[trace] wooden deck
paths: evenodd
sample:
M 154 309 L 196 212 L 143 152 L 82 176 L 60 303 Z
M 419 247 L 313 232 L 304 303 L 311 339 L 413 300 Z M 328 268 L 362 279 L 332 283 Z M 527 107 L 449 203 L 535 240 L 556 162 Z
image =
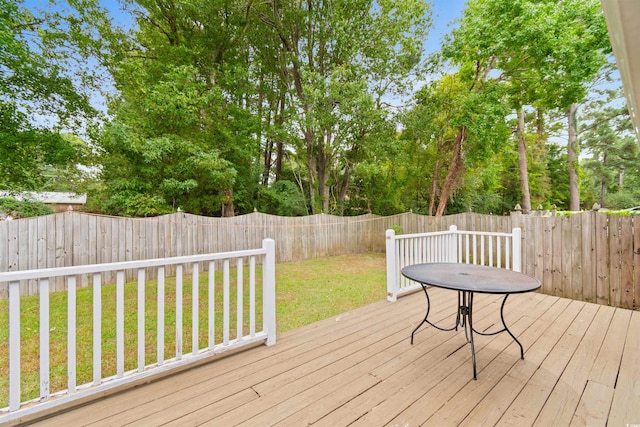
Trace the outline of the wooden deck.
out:
M 519 359 L 519 349 L 507 334 L 476 338 L 478 380 L 473 381 L 469 346 L 465 344 L 464 332 L 442 332 L 426 326 L 417 333 L 414 346 L 408 341 L 412 330 L 424 314 L 425 300 L 421 292 L 401 298 L 397 303 L 381 302 L 280 335 L 275 347 L 257 346 L 139 387 L 115 394 L 39 421 L 37 425 L 56 426 L 108 425 L 179 426 L 201 425 L 220 426 L 242 425 L 251 426 L 362 426 L 535 425 L 546 426 L 593 425 L 623 426 L 640 424 L 640 313 L 537 294 L 516 295 L 509 298 L 505 311 L 507 322 L 525 348 L 525 360 Z M 477 329 L 484 330 L 499 325 L 500 297 L 476 295 L 474 317 Z M 433 319 L 447 326 L 453 321 L 455 297 L 450 291 L 432 289 Z

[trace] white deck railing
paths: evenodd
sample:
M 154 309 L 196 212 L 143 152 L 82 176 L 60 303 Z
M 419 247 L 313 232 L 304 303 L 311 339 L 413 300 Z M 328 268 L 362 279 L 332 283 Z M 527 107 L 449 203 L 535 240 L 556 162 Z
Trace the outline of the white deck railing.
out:
M 262 341 L 269 345 L 275 344 L 275 242 L 271 239 L 265 239 L 260 249 L 169 258 L 0 273 L 0 281 L 9 283 L 8 386 L 8 406 L 0 411 L 0 424 L 52 407 L 203 359 L 214 354 Z M 21 365 L 24 355 L 21 349 L 21 280 L 38 280 L 39 288 L 39 356 L 29 355 L 31 360 L 39 358 L 39 398 L 25 402 L 21 401 L 22 372 Z M 57 277 L 64 277 L 68 285 L 66 310 L 67 324 L 66 358 L 67 362 L 67 389 L 54 392 L 50 391 L 52 347 L 66 347 L 50 341 L 50 333 L 52 309 L 50 305 L 50 282 Z M 79 308 L 76 299 L 77 278 L 81 275 L 88 275 L 94 288 L 91 292 L 92 309 L 92 382 L 77 386 L 77 319 Z M 102 275 L 107 272 L 115 272 L 115 375 L 102 376 L 107 369 L 103 364 L 103 310 Z M 155 316 L 158 324 L 152 332 L 156 337 L 155 363 L 145 364 L 145 334 L 150 331 L 144 320 Z M 137 307 L 125 307 L 125 271 L 134 271 L 137 276 Z M 154 279 L 153 292 L 157 293 L 155 313 L 146 313 L 145 294 L 147 287 L 146 272 L 153 268 L 157 274 L 157 288 Z M 183 307 L 191 305 L 191 353 L 183 354 Z M 165 330 L 175 330 L 175 354 L 165 359 Z M 183 301 L 183 278 L 185 270 L 191 272 L 191 301 Z M 125 372 L 125 348 L 136 355 L 135 369 Z M 135 338 L 128 336 L 125 344 L 125 316 L 131 317 L 133 309 L 135 319 L 126 321 L 134 324 Z M 165 287 L 165 267 L 175 270 L 175 287 Z M 166 312 L 175 310 L 175 324 L 165 325 Z M 262 280 L 256 280 L 256 266 L 262 263 Z M 207 343 L 199 343 L 199 330 L 202 334 L 206 327 Z M 215 330 L 216 316 L 221 316 L 221 334 Z M 200 285 L 201 265 L 209 278 Z M 221 271 L 220 284 L 215 282 L 216 265 Z M 232 287 L 231 270 L 235 267 L 236 289 Z M 216 312 L 216 299 L 223 307 L 222 313 Z M 176 307 L 167 307 L 166 302 L 174 299 Z M 262 308 L 262 322 L 255 318 Z M 242 271 L 248 265 L 248 280 Z M 199 308 L 206 299 L 206 308 Z M 242 296 L 248 292 L 248 301 Z M 235 338 L 230 336 L 235 328 Z M 256 295 L 262 294 L 262 302 Z M 6 372 L 7 366 L 0 366 Z M 234 317 L 237 323 L 231 324 Z
M 485 265 L 521 271 L 521 232 L 520 228 L 514 228 L 511 233 L 464 231 L 458 230 L 454 224 L 447 231 L 401 235 L 396 235 L 394 230 L 386 230 L 387 296 L 388 301 L 396 301 L 397 297 L 422 288 L 419 284 L 404 277 L 401 273 L 402 268 L 411 264 L 447 262 Z

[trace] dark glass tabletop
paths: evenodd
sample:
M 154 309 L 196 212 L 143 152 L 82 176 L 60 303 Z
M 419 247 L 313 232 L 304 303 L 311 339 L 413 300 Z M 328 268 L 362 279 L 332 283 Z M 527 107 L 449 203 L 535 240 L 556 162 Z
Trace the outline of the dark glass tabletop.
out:
M 419 283 L 453 290 L 495 294 L 509 294 L 529 292 L 538 289 L 542 283 L 537 279 L 519 272 L 505 269 L 471 264 L 449 263 L 426 263 L 407 266 L 402 269 L 402 274 L 406 277 Z

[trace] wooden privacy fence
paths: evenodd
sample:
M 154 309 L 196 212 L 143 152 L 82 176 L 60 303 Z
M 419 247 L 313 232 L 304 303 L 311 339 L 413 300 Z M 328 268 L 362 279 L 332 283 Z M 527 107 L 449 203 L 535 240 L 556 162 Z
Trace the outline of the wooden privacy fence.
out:
M 541 291 L 546 294 L 630 309 L 640 309 L 640 217 L 614 215 L 591 211 L 573 215 L 559 217 L 511 216 L 516 220 L 522 220 L 520 225 L 523 229 L 523 272 L 536 277 L 542 281 Z
M 460 230 L 510 233 L 513 228 L 522 228 L 522 270 L 540 279 L 544 293 L 626 308 L 638 308 L 640 304 L 640 233 L 636 227 L 640 217 L 627 217 L 594 212 L 586 212 L 562 217 L 527 215 L 515 212 L 508 216 L 499 216 L 470 213 L 433 217 L 410 213 L 384 217 L 370 214 L 353 217 L 341 217 L 324 214 L 302 217 L 280 217 L 256 212 L 231 218 L 204 217 L 181 213 L 152 218 L 137 219 L 100 216 L 76 212 L 67 212 L 42 217 L 0 222 L 0 271 L 11 271 L 127 261 L 241 250 L 259 246 L 265 237 L 276 240 L 276 262 L 284 262 L 354 253 L 385 251 L 385 231 L 391 228 L 402 234 L 444 231 L 454 224 Z M 22 294 L 37 294 L 37 283 L 21 282 Z M 65 290 L 65 282 L 52 283 L 52 290 Z M 7 287 L 0 284 L 0 298 L 7 298 Z M 79 277 L 79 286 L 89 286 L 87 277 Z

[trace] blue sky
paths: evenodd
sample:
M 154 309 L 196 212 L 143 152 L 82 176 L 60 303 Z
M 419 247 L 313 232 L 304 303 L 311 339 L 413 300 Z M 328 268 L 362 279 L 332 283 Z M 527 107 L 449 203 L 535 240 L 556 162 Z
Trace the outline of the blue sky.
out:
M 438 50 L 442 37 L 451 30 L 450 24 L 456 19 L 461 17 L 465 4 L 466 0 L 431 0 L 432 8 L 432 14 L 433 26 L 426 44 L 426 48 L 430 52 Z

